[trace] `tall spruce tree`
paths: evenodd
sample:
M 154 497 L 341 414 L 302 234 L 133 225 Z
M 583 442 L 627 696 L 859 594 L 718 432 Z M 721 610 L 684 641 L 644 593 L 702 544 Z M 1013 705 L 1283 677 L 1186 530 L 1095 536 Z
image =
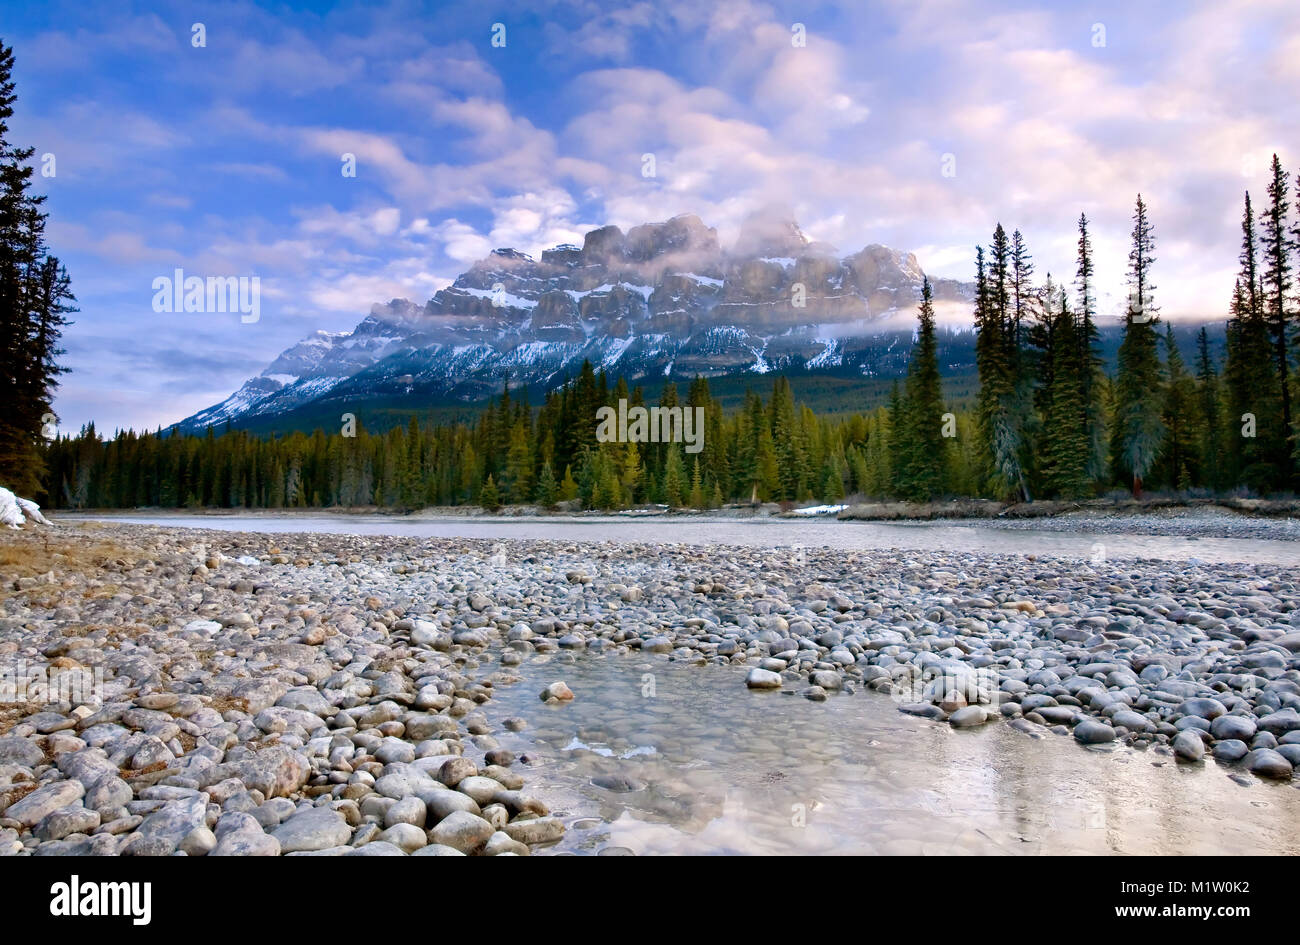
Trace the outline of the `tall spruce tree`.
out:
M 1270 180 L 1267 189 L 1269 204 L 1262 218 L 1260 241 L 1264 263 L 1263 276 L 1265 317 L 1272 337 L 1274 368 L 1276 372 L 1280 402 L 1281 437 L 1269 439 L 1280 444 L 1273 461 L 1277 464 L 1282 481 L 1289 481 L 1292 460 L 1287 441 L 1292 429 L 1292 413 L 1290 383 L 1290 293 L 1292 285 L 1291 254 L 1294 248 L 1288 227 L 1289 199 L 1289 182 L 1278 155 L 1273 154 Z
M 14 115 L 15 95 L 13 49 L 0 42 L 0 387 L 4 392 L 5 407 L 0 413 L 0 484 L 28 497 L 39 493 L 44 468 L 42 441 L 47 427 L 53 427 L 52 397 L 63 369 L 58 363 L 60 337 L 74 301 L 66 273 L 58 259 L 49 255 L 43 238 L 47 214 L 41 209 L 45 198 L 30 193 L 34 149 L 14 146 L 8 139 L 8 120 Z
M 1095 272 L 1086 215 L 1081 212 L 1078 225 L 1076 284 L 1078 292 L 1078 317 L 1079 329 L 1076 333 L 1080 366 L 1080 404 L 1085 432 L 1086 456 L 1085 471 L 1091 480 L 1099 481 L 1105 478 L 1108 468 L 1104 405 L 1101 398 L 1104 379 L 1100 346 L 1100 335 L 1096 325 L 1096 300 L 1093 283 Z
M 983 272 L 983 252 L 977 248 L 977 288 L 976 309 L 977 345 L 976 356 L 980 385 L 978 410 L 984 458 L 989 470 L 990 487 L 1000 498 L 1014 496 L 1022 500 L 1031 499 L 1024 468 L 1025 426 L 1032 405 L 1030 384 L 1018 374 L 1016 367 L 1020 361 L 1019 346 L 1013 324 L 1011 300 L 1011 248 L 1004 229 L 999 223 L 994 231 L 988 272 Z
M 535 500 L 537 505 L 544 510 L 553 509 L 557 502 L 559 494 L 559 489 L 550 462 L 545 462 L 542 467 L 537 483 L 535 493 Z
M 917 340 L 911 355 L 901 409 L 903 419 L 896 449 L 898 490 L 903 497 L 915 501 L 926 501 L 936 498 L 944 491 L 946 441 L 942 434 L 944 408 L 935 334 L 935 318 L 930 281 L 925 277 L 919 310 Z
M 1287 432 L 1293 442 L 1293 454 L 1291 458 L 1291 467 L 1292 477 L 1287 486 L 1293 490 L 1300 488 L 1300 416 L 1292 416 L 1292 425 Z M 1296 330 L 1292 336 L 1292 344 L 1296 349 L 1297 361 L 1300 361 L 1300 304 L 1295 308 L 1291 314 L 1296 323 Z M 1300 214 L 1290 231 L 1291 237 L 1290 249 L 1300 253 Z M 1297 199 L 1300 200 L 1300 172 L 1296 173 Z
M 979 439 L 979 463 L 981 467 L 981 478 L 991 487 L 996 477 L 996 462 L 994 444 L 999 406 L 1000 386 L 1006 370 L 1003 360 L 1003 347 L 999 322 L 993 302 L 983 246 L 976 246 L 976 287 L 974 321 L 976 329 L 975 357 L 979 381 L 977 408 Z M 890 409 L 891 430 L 900 422 L 900 414 Z
M 493 476 L 489 473 L 479 493 L 479 505 L 488 512 L 497 512 L 501 507 L 500 495 Z
M 1197 392 L 1200 403 L 1201 422 L 1199 447 L 1202 459 L 1202 477 L 1205 485 L 1216 492 L 1224 487 L 1224 460 L 1222 448 L 1223 434 L 1219 379 L 1210 353 L 1207 329 L 1202 324 L 1197 337 Z
M 1240 265 L 1226 333 L 1227 346 L 1224 381 L 1227 389 L 1227 425 L 1225 429 L 1230 471 L 1233 480 L 1258 490 L 1268 490 L 1279 486 L 1286 478 L 1280 460 L 1286 448 L 1281 391 L 1266 309 L 1266 297 L 1257 260 L 1257 227 L 1250 196 L 1247 191 L 1244 203 Z
M 1152 294 L 1155 288 L 1150 272 L 1154 261 L 1154 235 L 1145 204 L 1139 193 L 1136 202 L 1128 273 L 1129 301 L 1125 317 L 1123 339 L 1119 350 L 1112 441 L 1112 461 L 1116 469 L 1130 475 L 1133 494 L 1140 497 L 1144 480 L 1155 464 L 1163 443 L 1165 432 L 1160 410 L 1161 368 L 1154 325 L 1158 317 Z
M 792 391 L 788 379 L 783 376 L 775 378 L 769 410 L 771 435 L 777 453 L 780 481 L 780 499 L 797 500 L 803 497 L 810 484 L 809 468 L 803 430 L 796 413 Z
M 1076 499 L 1085 497 L 1090 490 L 1088 436 L 1083 400 L 1084 375 L 1089 366 L 1079 358 L 1081 325 L 1070 311 L 1062 292 L 1058 300 L 1047 302 L 1053 307 L 1051 341 L 1048 353 L 1052 367 L 1045 400 L 1046 410 L 1042 426 L 1043 478 L 1048 491 L 1063 498 Z
M 1165 322 L 1165 364 L 1162 418 L 1166 431 L 1165 441 L 1161 459 L 1165 484 L 1183 491 L 1201 479 L 1199 443 L 1201 422 L 1195 382 L 1186 369 L 1175 339 L 1172 323 Z
M 679 445 L 675 443 L 671 443 L 666 446 L 667 451 L 664 469 L 662 491 L 664 503 L 673 508 L 681 507 L 685 502 L 687 485 L 684 467 Z
M 1025 332 L 1034 315 L 1038 297 L 1033 287 L 1032 280 L 1034 266 L 1021 232 L 1017 229 L 1012 233 L 1010 255 L 1010 319 L 1012 324 L 1010 336 L 1013 343 L 1010 350 L 1012 369 L 1019 378 L 1023 369 L 1020 359 L 1025 347 Z

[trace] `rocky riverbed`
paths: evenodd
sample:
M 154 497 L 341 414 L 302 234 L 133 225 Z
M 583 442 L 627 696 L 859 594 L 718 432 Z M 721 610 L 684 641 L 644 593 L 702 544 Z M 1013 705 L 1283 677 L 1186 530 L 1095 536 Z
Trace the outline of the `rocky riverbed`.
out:
M 809 700 L 894 698 L 902 720 L 923 717 L 956 729 L 1005 724 L 1031 736 L 1064 735 L 1089 748 L 1123 745 L 1190 766 L 1220 765 L 1238 781 L 1291 792 L 1300 755 L 1300 572 L 1285 565 L 1211 565 L 1140 560 L 1104 562 L 963 553 L 779 549 L 180 530 L 115 523 L 0 536 L 0 669 L 10 690 L 0 705 L 0 854 L 435 855 L 541 853 L 565 835 L 566 823 L 537 798 L 546 768 L 502 745 L 531 722 L 526 711 L 500 718 L 490 704 L 539 655 L 594 653 L 717 665 L 737 691 L 778 689 Z M 557 713 L 585 695 L 554 679 L 531 698 Z

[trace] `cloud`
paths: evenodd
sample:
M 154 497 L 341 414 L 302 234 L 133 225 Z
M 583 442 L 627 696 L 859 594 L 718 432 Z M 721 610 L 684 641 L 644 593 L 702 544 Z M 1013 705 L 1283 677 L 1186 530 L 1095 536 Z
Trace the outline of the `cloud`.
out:
M 430 230 L 431 235 L 442 241 L 444 254 L 449 258 L 461 264 L 467 265 L 488 255 L 493 248 L 491 241 L 481 234 L 471 226 L 454 218 L 449 218 Z
M 251 163 L 231 162 L 208 165 L 208 170 L 218 174 L 263 179 L 271 181 L 284 181 L 289 177 L 283 168 L 271 164 L 261 163 Z
M 47 224 L 47 238 L 57 253 L 78 252 L 92 254 L 108 262 L 122 264 L 172 264 L 182 260 L 182 255 L 174 250 L 149 245 L 138 231 L 123 231 L 94 234 L 86 226 L 53 220 Z
M 321 48 L 296 31 L 289 31 L 276 42 L 268 43 L 254 37 L 239 43 L 235 53 L 223 66 L 228 86 L 236 90 L 257 91 L 268 88 L 296 97 L 316 92 L 327 91 L 355 82 L 365 73 L 365 61 L 359 56 L 343 57 Z

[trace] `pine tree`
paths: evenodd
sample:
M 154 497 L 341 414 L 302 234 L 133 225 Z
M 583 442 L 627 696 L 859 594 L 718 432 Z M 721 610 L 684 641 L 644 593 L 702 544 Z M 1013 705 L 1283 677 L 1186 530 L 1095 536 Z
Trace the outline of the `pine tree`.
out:
M 15 87 L 12 77 L 14 58 L 12 49 L 0 42 L 0 390 L 4 390 L 4 408 L 0 412 L 0 483 L 27 497 L 38 494 L 44 469 L 42 431 L 53 418 L 50 401 L 63 369 L 58 363 L 60 337 L 68 314 L 75 311 L 68 276 L 59 261 L 47 253 L 43 235 L 47 217 L 42 208 L 45 197 L 29 194 L 33 169 L 27 164 L 35 149 L 14 147 L 8 140 L 8 119 L 14 115 Z
M 1011 269 L 1010 278 L 1011 305 L 1013 369 L 1019 375 L 1022 369 L 1019 359 L 1024 347 L 1024 332 L 1034 313 L 1036 298 L 1032 284 L 1033 262 L 1021 233 L 1017 228 L 1012 235 L 1010 258 Z
M 535 500 L 537 505 L 544 510 L 550 510 L 555 507 L 559 492 L 551 465 L 547 462 L 543 464 L 538 480 L 535 493 Z
M 701 509 L 705 507 L 705 499 L 699 459 L 694 459 L 689 500 L 690 507 L 697 509 Z
M 925 277 L 918 317 L 919 325 L 917 339 L 909 366 L 902 409 L 903 421 L 901 443 L 896 452 L 896 459 L 901 465 L 897 476 L 900 493 L 912 501 L 928 501 L 943 493 L 946 443 L 942 435 L 942 417 L 944 410 L 935 336 L 935 320 L 930 282 Z
M 624 503 L 621 489 L 614 464 L 604 450 L 599 450 L 595 453 L 593 474 L 596 485 L 592 503 L 594 507 L 607 511 L 621 508 Z
M 823 480 L 820 498 L 824 504 L 835 504 L 844 497 L 844 490 L 842 477 L 833 460 L 828 459 L 823 465 Z
M 1292 426 L 1287 427 L 1287 435 L 1293 440 L 1293 452 L 1289 459 L 1291 474 L 1291 479 L 1286 485 L 1293 490 L 1300 488 L 1300 416 L 1292 415 Z M 1291 237 L 1290 246 L 1291 251 L 1300 252 L 1300 219 L 1297 219 L 1290 232 Z M 1300 359 L 1300 329 L 1292 334 L 1292 343 L 1297 351 L 1297 358 Z M 1297 323 L 1297 328 L 1300 328 L 1300 307 L 1292 311 L 1292 316 Z M 1296 174 L 1297 197 L 1300 200 L 1300 171 Z M 1285 385 L 1287 375 L 1284 374 L 1281 382 Z
M 984 270 L 982 249 L 977 248 L 976 328 L 977 332 L 976 357 L 980 383 L 977 409 L 979 413 L 983 460 L 991 487 L 1002 496 L 1014 494 L 1026 501 L 1031 498 L 1024 470 L 1025 424 L 1031 405 L 1031 392 L 1026 380 L 1018 377 L 1015 367 L 1021 359 L 1010 312 L 1009 271 L 1011 252 L 1004 229 L 1000 223 L 995 230 L 988 274 Z
M 635 442 L 629 441 L 624 448 L 621 463 L 621 468 L 619 477 L 624 496 L 629 504 L 636 504 L 643 496 L 645 471 L 638 448 Z
M 901 496 L 907 493 L 907 483 L 910 476 L 910 463 L 908 457 L 911 439 L 908 427 L 909 420 L 899 383 L 896 379 L 892 384 L 887 411 L 887 421 L 889 436 L 885 445 L 890 458 L 888 492 L 889 496 Z
M 889 423 L 890 411 L 882 406 L 875 411 L 870 428 L 864 458 L 866 469 L 861 488 L 868 497 L 885 497 L 892 493 L 893 476 L 890 445 L 891 433 Z
M 525 502 L 532 491 L 532 479 L 533 457 L 529 427 L 523 419 L 519 419 L 512 425 L 509 435 L 509 445 L 506 457 L 504 481 L 505 493 L 510 502 Z
M 772 431 L 766 424 L 762 424 L 759 432 L 756 456 L 757 479 L 750 495 L 750 501 L 772 501 L 781 497 L 782 487 L 777 451 Z
M 423 492 L 422 485 L 422 470 L 420 446 L 420 434 L 417 420 L 413 415 L 410 419 L 403 445 L 402 479 L 400 490 L 400 504 L 407 509 L 419 507 Z
M 1151 282 L 1150 269 L 1153 263 L 1154 237 L 1144 202 L 1139 194 L 1136 203 L 1128 279 L 1130 295 L 1119 356 L 1115 396 L 1115 422 L 1112 437 L 1112 461 L 1116 468 L 1130 474 L 1133 494 L 1140 497 L 1144 480 L 1158 458 L 1165 434 L 1158 396 L 1161 386 L 1161 372 L 1154 324 L 1158 317 L 1152 295 L 1155 285 Z
M 1292 459 L 1285 439 L 1291 435 L 1292 417 L 1289 364 L 1290 358 L 1290 315 L 1288 311 L 1292 281 L 1290 256 L 1294 248 L 1287 227 L 1290 204 L 1288 198 L 1288 180 L 1278 156 L 1274 153 L 1268 187 L 1269 205 L 1261 221 L 1262 229 L 1260 241 L 1264 259 L 1263 285 L 1265 290 L 1263 304 L 1273 345 L 1273 356 L 1281 407 L 1281 437 L 1269 437 L 1279 443 L 1278 452 L 1274 459 L 1283 481 L 1289 481 Z
M 1217 492 L 1224 487 L 1222 447 L 1222 422 L 1219 379 L 1210 355 L 1207 329 L 1202 325 L 1197 336 L 1197 390 L 1200 402 L 1201 424 L 1199 446 L 1203 462 L 1202 474 L 1205 485 Z
M 1172 324 L 1166 322 L 1165 341 L 1166 356 L 1165 363 L 1162 420 L 1166 430 L 1166 435 L 1161 463 L 1164 467 L 1165 483 L 1184 490 L 1190 482 L 1200 478 L 1200 459 L 1197 447 L 1200 425 L 1195 383 L 1186 370 L 1174 336 Z
M 1067 499 L 1084 498 L 1090 491 L 1088 436 L 1086 413 L 1083 408 L 1084 378 L 1089 366 L 1079 358 L 1081 325 L 1069 310 L 1063 292 L 1056 302 L 1052 322 L 1050 353 L 1052 368 L 1046 390 L 1042 440 L 1044 482 L 1048 491 Z
M 479 505 L 486 511 L 494 513 L 501 509 L 501 501 L 498 489 L 492 475 L 489 473 L 479 493 Z
M 1086 215 L 1081 212 L 1078 225 L 1076 284 L 1078 291 L 1078 313 L 1079 329 L 1077 335 L 1079 350 L 1080 406 L 1085 434 L 1086 454 L 1085 471 L 1090 480 L 1099 481 L 1107 475 L 1107 458 L 1105 418 L 1101 394 L 1104 377 L 1099 349 L 1100 337 L 1095 323 L 1096 301 L 1093 289 L 1094 265 Z
M 1002 345 L 998 323 L 990 295 L 983 246 L 976 246 L 976 284 L 974 322 L 976 330 L 975 358 L 980 383 L 976 408 L 979 421 L 981 478 L 992 482 L 995 465 L 993 443 L 998 399 L 997 380 L 1003 369 L 1001 363 Z M 894 409 L 892 399 L 889 414 L 891 428 L 901 413 Z
M 1233 480 L 1262 491 L 1277 487 L 1285 481 L 1280 460 L 1286 448 L 1282 416 L 1282 401 L 1278 374 L 1275 368 L 1275 352 L 1265 310 L 1265 297 L 1257 263 L 1256 226 L 1250 195 L 1246 192 L 1242 224 L 1242 242 L 1239 276 L 1235 287 L 1226 334 L 1227 349 L 1224 373 L 1227 407 L 1225 434 L 1230 462 L 1229 472 Z M 1255 436 L 1242 436 L 1242 426 L 1252 419 Z
M 561 501 L 566 502 L 570 502 L 578 499 L 580 494 L 579 485 L 574 478 L 571 466 L 566 465 L 564 476 L 560 484 L 559 496 Z
M 663 491 L 664 503 L 673 508 L 678 508 L 682 506 L 686 483 L 685 482 L 683 465 L 679 446 L 675 442 L 667 445 L 667 452 L 663 477 Z
M 807 487 L 809 479 L 806 450 L 801 426 L 798 422 L 792 392 L 788 380 L 783 375 L 775 379 L 769 408 L 771 433 L 778 464 L 781 499 L 798 500 Z

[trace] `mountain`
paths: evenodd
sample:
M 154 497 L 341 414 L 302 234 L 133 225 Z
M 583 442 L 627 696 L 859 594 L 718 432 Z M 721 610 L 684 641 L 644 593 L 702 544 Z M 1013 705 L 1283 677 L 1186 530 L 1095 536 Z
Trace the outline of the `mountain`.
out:
M 271 418 L 307 408 L 350 410 L 360 403 L 414 397 L 424 402 L 472 403 L 498 392 L 507 376 L 513 384 L 548 390 L 575 374 L 584 360 L 627 379 L 714 378 L 788 371 L 877 377 L 884 332 L 912 325 L 924 275 L 915 256 L 875 244 L 841 258 L 831 246 L 809 240 L 791 218 L 768 211 L 748 219 L 730 251 L 721 249 L 716 232 L 692 214 L 622 230 L 612 225 L 587 232 L 582 246 L 563 245 L 544 251 L 539 260 L 512 249 L 497 249 L 421 306 L 401 298 L 376 306 L 352 332 L 317 332 L 282 353 L 262 374 L 249 380 L 229 398 L 180 422 L 182 430 Z M 931 279 L 938 308 L 958 312 L 968 323 L 973 286 L 952 280 Z

